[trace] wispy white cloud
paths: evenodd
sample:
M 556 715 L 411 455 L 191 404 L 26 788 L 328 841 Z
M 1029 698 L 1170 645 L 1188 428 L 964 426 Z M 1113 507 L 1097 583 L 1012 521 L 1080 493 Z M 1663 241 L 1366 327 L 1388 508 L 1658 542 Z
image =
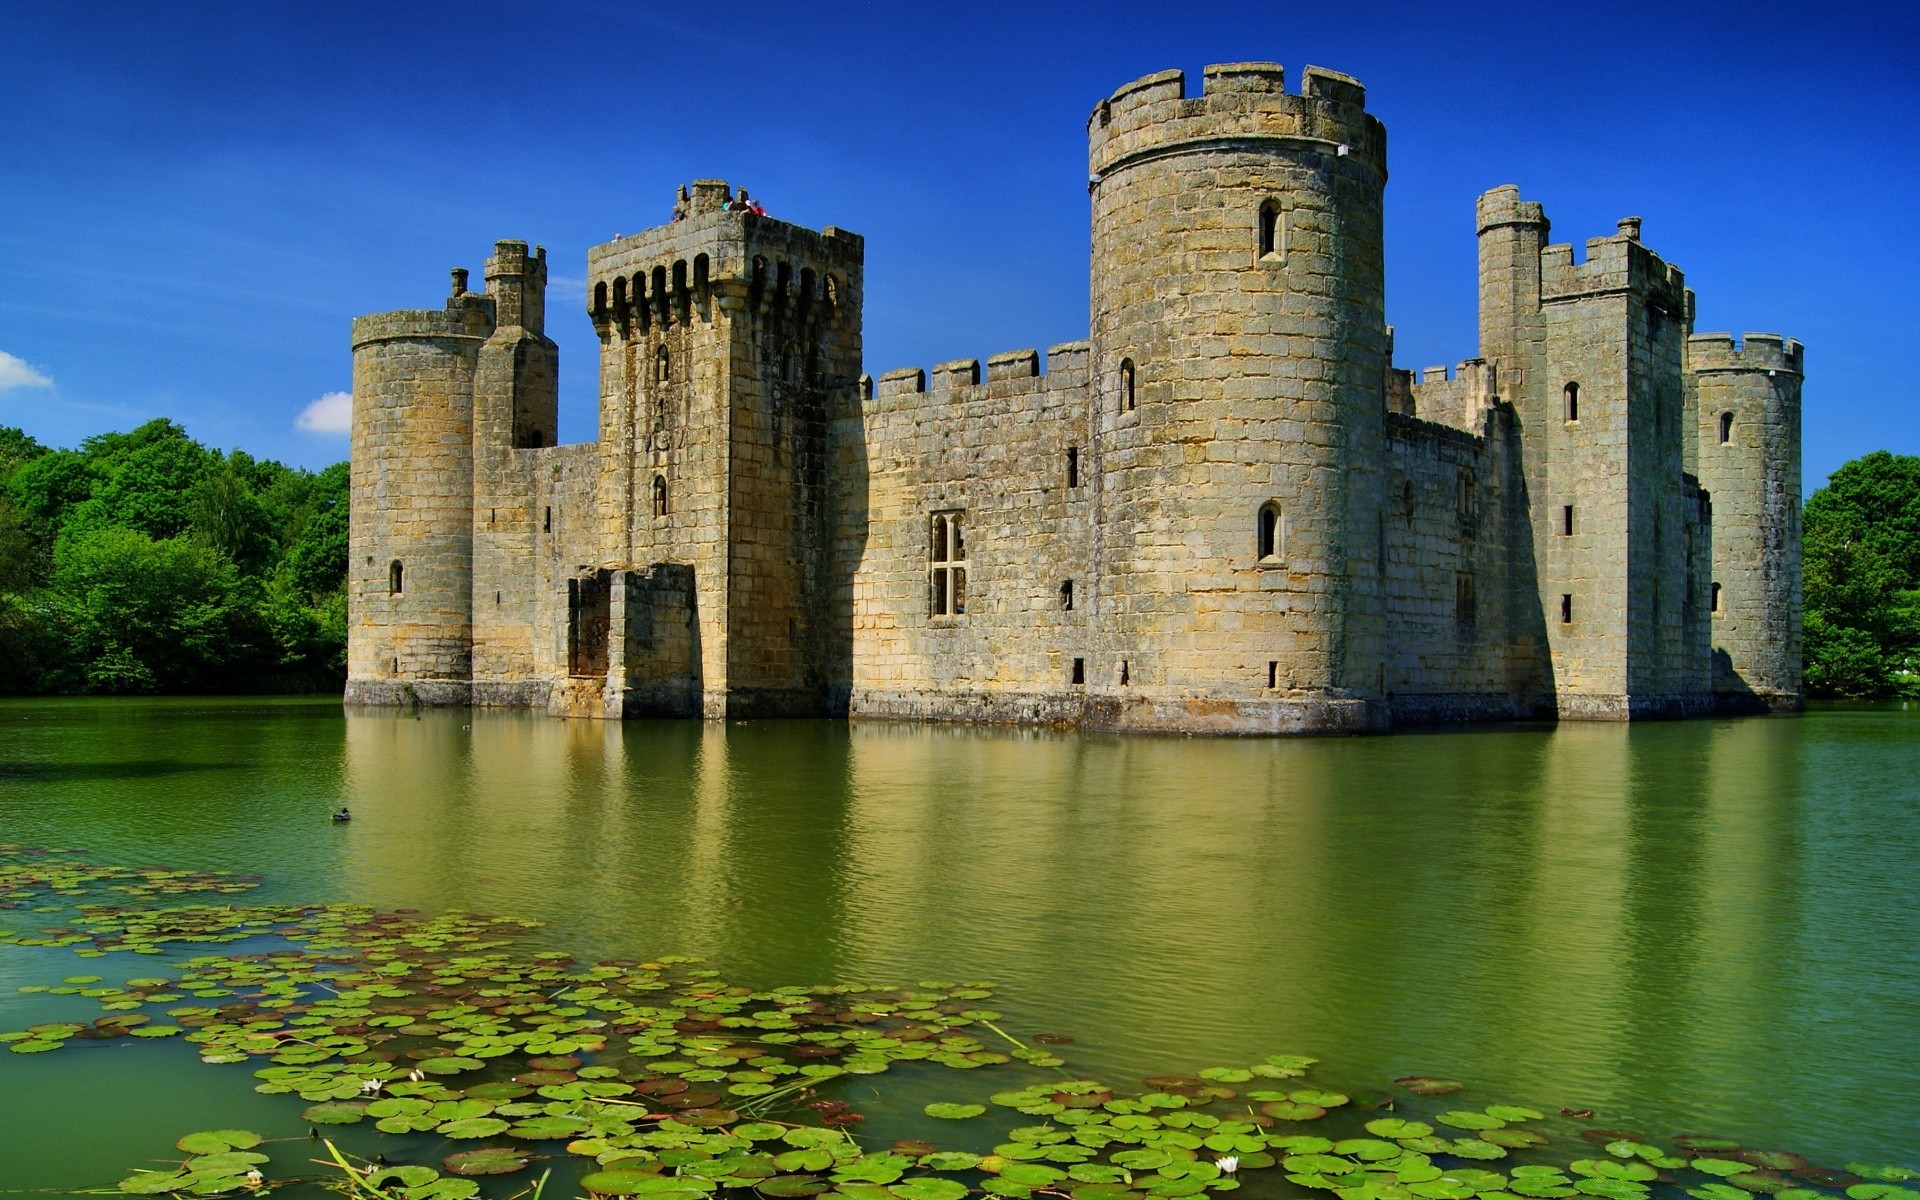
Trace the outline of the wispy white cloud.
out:
M 5 392 L 16 388 L 51 387 L 54 383 L 50 377 L 32 367 L 22 359 L 4 351 L 0 351 L 0 392 Z
M 307 405 L 297 418 L 295 424 L 296 429 L 306 432 L 335 435 L 344 435 L 351 431 L 352 397 L 350 392 L 330 392 Z

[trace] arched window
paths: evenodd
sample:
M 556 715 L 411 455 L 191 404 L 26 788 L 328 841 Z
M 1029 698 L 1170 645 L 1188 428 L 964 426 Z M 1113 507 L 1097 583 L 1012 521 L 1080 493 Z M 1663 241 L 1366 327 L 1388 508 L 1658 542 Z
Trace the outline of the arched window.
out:
M 1710 605 L 1710 611 L 1716 613 L 1721 611 L 1721 601 L 1722 585 L 1715 581 L 1711 584 Z
M 1135 368 L 1131 359 L 1122 359 L 1119 371 L 1120 410 L 1124 412 L 1136 410 Z
M 1257 557 L 1262 561 L 1272 561 L 1283 555 L 1285 534 L 1282 508 L 1277 501 L 1270 501 L 1261 507 L 1257 515 L 1256 536 Z
M 670 354 L 668 348 L 663 344 L 656 350 L 656 381 L 663 383 L 668 382 L 670 378 Z
M 1074 607 L 1074 582 L 1070 579 L 1062 582 L 1060 586 L 1060 593 L 1061 607 L 1063 611 L 1072 611 Z
M 603 281 L 596 283 L 594 290 L 593 313 L 598 316 L 607 312 L 608 300 L 607 284 Z
M 1258 219 L 1258 254 L 1261 259 L 1278 258 L 1281 245 L 1281 211 L 1276 201 L 1268 200 L 1260 208 Z
M 663 475 L 655 475 L 652 486 L 652 496 L 653 514 L 656 518 L 665 517 L 668 513 L 668 499 L 667 484 Z
M 966 614 L 966 591 L 967 553 L 963 529 L 964 514 L 957 512 L 933 514 L 930 523 L 929 565 L 930 611 L 934 617 L 960 616 Z
M 1733 425 L 1733 415 L 1730 411 L 1721 413 L 1719 420 L 1719 430 L 1718 437 L 1720 443 L 1730 443 Z
M 1564 407 L 1564 419 L 1568 421 L 1577 421 L 1579 417 L 1579 385 L 1574 382 L 1569 382 L 1563 387 Z
M 404 578 L 404 570 L 402 562 L 396 559 L 390 563 L 389 572 L 389 590 L 391 595 L 398 595 L 403 592 Z

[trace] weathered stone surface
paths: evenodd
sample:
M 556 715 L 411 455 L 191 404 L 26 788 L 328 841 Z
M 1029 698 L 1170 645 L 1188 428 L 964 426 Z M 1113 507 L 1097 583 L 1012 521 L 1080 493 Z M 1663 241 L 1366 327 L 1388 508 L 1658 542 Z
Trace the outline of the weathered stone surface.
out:
M 1361 732 L 1403 724 L 1557 715 L 1608 720 L 1799 704 L 1799 345 L 1766 335 L 1691 337 L 1692 297 L 1680 272 L 1642 245 L 1637 217 L 1574 254 L 1548 242 L 1546 214 L 1508 185 L 1479 198 L 1480 356 L 1418 375 L 1392 368 L 1381 239 L 1386 140 L 1357 80 L 1309 66 L 1295 95 L 1277 64 L 1209 66 L 1197 97 L 1177 71 L 1136 80 L 1097 106 L 1088 126 L 1093 224 L 1091 340 L 862 376 L 862 239 L 839 229 L 809 230 L 751 212 L 745 192 L 711 179 L 681 190 L 676 221 L 591 250 L 588 309 L 601 341 L 599 441 L 555 447 L 557 352 L 544 331 L 545 252 L 501 241 L 486 266 L 486 294 L 456 292 L 444 310 L 385 313 L 356 321 L 349 702 L 515 705 L 580 717 L 828 715 L 1234 734 Z

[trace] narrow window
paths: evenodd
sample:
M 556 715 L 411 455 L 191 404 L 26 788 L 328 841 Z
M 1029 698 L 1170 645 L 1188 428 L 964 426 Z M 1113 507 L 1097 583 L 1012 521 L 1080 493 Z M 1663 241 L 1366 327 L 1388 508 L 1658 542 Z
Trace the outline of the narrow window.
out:
M 1276 202 L 1269 200 L 1262 205 L 1259 215 L 1258 242 L 1258 254 L 1261 259 L 1277 258 L 1280 247 L 1281 219 L 1280 209 Z
M 1577 421 L 1579 417 L 1579 385 L 1574 382 L 1570 382 L 1565 385 L 1563 390 L 1565 414 L 1564 419 L 1568 421 Z
M 1403 484 L 1401 501 L 1405 519 L 1411 526 L 1416 510 L 1416 500 L 1414 486 L 1410 480 Z
M 1068 447 L 1067 452 L 1067 487 L 1076 489 L 1079 485 L 1079 452 L 1077 447 Z
M 552 526 L 552 508 L 549 506 L 544 509 L 543 528 L 543 532 L 551 532 Z
M 656 378 L 658 382 L 664 383 L 670 380 L 670 354 L 668 348 L 662 344 L 656 351 Z
M 400 595 L 403 591 L 404 577 L 404 569 L 400 560 L 394 560 L 390 563 L 389 574 L 389 590 L 391 595 Z
M 1060 589 L 1061 606 L 1063 611 L 1072 611 L 1074 607 L 1074 582 L 1070 579 L 1062 582 Z
M 1574 506 L 1566 505 L 1562 507 L 1561 535 L 1570 537 L 1574 531 Z
M 1470 627 L 1476 622 L 1476 604 L 1473 574 L 1466 572 L 1461 572 L 1456 574 L 1456 619 L 1461 626 Z
M 1260 508 L 1257 518 L 1256 543 L 1257 558 L 1264 562 L 1271 561 L 1280 556 L 1284 549 L 1283 541 L 1282 512 L 1278 501 L 1269 501 Z
M 1721 611 L 1721 595 L 1722 585 L 1715 581 L 1711 584 L 1710 597 L 1710 611 L 1717 612 Z
M 1078 685 L 1085 684 L 1085 658 L 1075 658 L 1072 660 L 1071 683 Z
M 1268 689 L 1273 689 L 1277 688 L 1278 679 L 1277 674 L 1278 664 L 1277 660 L 1270 660 L 1267 664 L 1267 681 L 1266 685 Z
M 663 475 L 655 475 L 652 486 L 652 494 L 653 514 L 656 518 L 665 517 L 668 513 L 668 494 L 666 482 Z
M 1560 619 L 1562 624 L 1571 624 L 1573 620 L 1573 596 L 1569 594 L 1562 594 L 1560 602 Z
M 1472 477 L 1463 471 L 1457 478 L 1457 491 L 1456 500 L 1459 517 L 1463 524 L 1471 522 L 1475 515 L 1475 483 Z
M 966 585 L 967 555 L 964 537 L 964 515 L 960 513 L 934 514 L 930 522 L 929 561 L 930 587 L 930 608 L 933 616 L 958 616 L 966 613 Z
M 1130 686 L 1130 666 L 1129 661 L 1123 660 L 1120 672 L 1120 686 Z
M 1724 411 L 1719 417 L 1719 442 L 1724 444 L 1730 442 L 1733 424 L 1733 413 Z
M 1120 404 L 1121 412 L 1134 411 L 1136 407 L 1135 368 L 1131 359 L 1123 359 L 1119 371 Z

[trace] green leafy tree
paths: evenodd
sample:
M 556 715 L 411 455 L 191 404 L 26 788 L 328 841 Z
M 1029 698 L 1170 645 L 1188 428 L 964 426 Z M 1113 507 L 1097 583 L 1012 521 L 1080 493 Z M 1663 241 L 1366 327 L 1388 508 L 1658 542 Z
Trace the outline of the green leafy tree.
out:
M 1920 457 L 1897 456 L 1881 450 L 1845 464 L 1808 501 L 1804 509 L 1803 554 L 1806 688 L 1814 695 L 1864 698 L 1912 691 L 1916 656 L 1920 654 Z
M 18 430 L 0 427 L 0 692 L 95 691 L 305 691 L 338 687 L 344 677 L 347 472 L 344 462 L 317 474 L 236 451 L 224 454 L 193 441 L 180 426 L 160 419 L 132 431 L 89 438 L 78 450 L 48 450 Z

